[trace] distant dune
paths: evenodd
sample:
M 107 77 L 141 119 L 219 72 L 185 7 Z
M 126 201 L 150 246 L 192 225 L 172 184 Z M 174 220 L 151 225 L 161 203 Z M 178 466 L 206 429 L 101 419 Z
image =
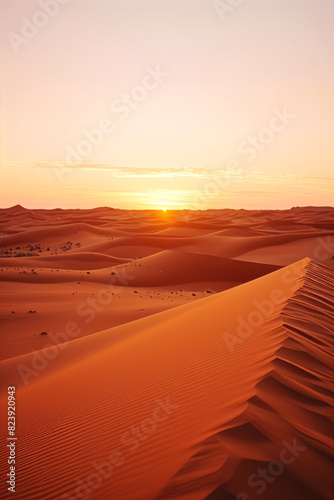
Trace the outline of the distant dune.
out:
M 30 211 L 19 206 L 0 211 L 1 233 L 0 237 L 1 317 L 2 321 L 0 366 L 3 406 L 8 386 L 16 386 L 17 410 L 17 490 L 14 496 L 2 482 L 1 499 L 38 500 L 60 499 L 127 500 L 233 500 L 283 500 L 331 500 L 333 496 L 333 451 L 334 209 L 305 207 L 282 211 L 222 211 L 160 213 L 148 211 L 130 212 L 103 208 L 85 211 Z M 7 450 L 3 445 L 0 449 L 0 476 L 7 477 Z M 7 429 L 5 410 L 1 412 L 1 430 Z

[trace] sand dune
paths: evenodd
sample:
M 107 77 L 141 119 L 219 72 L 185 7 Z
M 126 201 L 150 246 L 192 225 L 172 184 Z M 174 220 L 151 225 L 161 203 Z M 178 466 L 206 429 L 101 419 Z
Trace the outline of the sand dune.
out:
M 12 259 L 0 258 L 0 267 L 3 268 L 8 266 L 10 268 L 16 267 L 23 268 L 39 268 L 76 269 L 81 270 L 106 268 L 128 262 L 128 259 L 91 252 L 81 252 L 71 253 L 69 252 L 64 255 L 43 255 L 43 257 L 19 257 Z
M 306 499 L 331 498 L 332 473 L 331 462 L 333 399 L 330 392 L 332 387 L 334 304 L 333 298 L 334 272 L 321 265 L 306 259 L 290 266 L 220 294 L 77 340 L 38 352 L 41 360 L 47 360 L 45 367 L 37 369 L 35 352 L 0 362 L 1 370 L 18 390 L 18 419 L 21 423 L 20 436 L 20 489 L 16 498 L 72 498 L 81 491 L 93 499 L 105 499 L 230 498 L 239 494 L 241 498 L 253 498 L 258 490 L 265 499 L 295 499 L 297 494 Z M 261 468 L 267 472 L 268 481 L 258 476 Z M 12 494 L 3 492 L 2 498 L 10 498 Z
M 0 338 L 0 359 L 22 354 L 32 348 L 40 349 L 46 340 L 39 338 L 41 332 L 60 333 L 71 317 L 80 323 L 81 336 L 193 301 L 213 292 L 220 292 L 268 273 L 305 257 L 310 256 L 330 267 L 334 267 L 334 210 L 329 208 L 297 208 L 286 211 L 215 210 L 191 212 L 124 211 L 105 207 L 89 210 L 30 210 L 18 206 L 0 211 L 0 280 L 4 285 L 0 291 L 2 330 Z M 97 300 L 98 313 L 92 323 L 86 323 L 86 317 L 78 318 L 77 309 L 91 299 Z M 15 300 L 15 288 L 23 285 L 25 299 Z M 100 303 L 106 293 L 116 299 L 107 307 Z
M 189 212 L 122 211 L 105 207 L 89 210 L 28 210 L 18 206 L 0 211 L 0 255 L 1 305 L 0 366 L 3 406 L 8 386 L 16 386 L 17 408 L 17 490 L 14 497 L 20 500 L 77 499 L 157 500 L 168 499 L 201 500 L 252 500 L 257 497 L 267 500 L 332 500 L 333 421 L 334 237 L 334 209 L 305 207 L 282 211 L 217 210 Z M 7 473 L 7 450 L 0 446 L 0 468 L 3 478 Z M 1 499 L 13 498 L 1 482 Z M 2 431 L 6 429 L 5 411 L 0 415 Z
M 119 266 L 115 269 L 126 269 L 127 275 L 134 277 L 129 281 L 132 286 L 150 286 L 173 285 L 182 284 L 192 282 L 227 282 L 225 281 L 242 283 L 263 275 L 278 269 L 279 266 L 275 266 L 263 264 L 258 264 L 250 262 L 238 262 L 234 260 L 214 256 L 199 254 L 193 254 L 189 252 L 172 251 L 171 250 L 160 252 L 137 261 Z

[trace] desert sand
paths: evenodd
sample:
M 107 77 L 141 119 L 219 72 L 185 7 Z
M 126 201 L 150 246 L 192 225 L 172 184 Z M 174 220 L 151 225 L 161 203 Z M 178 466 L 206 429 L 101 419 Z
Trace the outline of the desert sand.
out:
M 1 498 L 42 499 L 146 500 L 163 499 L 201 500 L 302 499 L 333 499 L 333 448 L 334 208 L 300 207 L 285 211 L 216 210 L 192 212 L 129 211 L 104 208 L 89 210 L 29 210 L 19 206 L 0 210 L 1 340 L 1 363 L 2 407 L 6 405 L 7 386 L 16 386 L 17 414 L 17 483 L 15 496 L 2 483 Z M 7 449 L 0 447 L 1 478 L 8 474 Z M 1 430 L 6 430 L 6 412 L 1 412 Z

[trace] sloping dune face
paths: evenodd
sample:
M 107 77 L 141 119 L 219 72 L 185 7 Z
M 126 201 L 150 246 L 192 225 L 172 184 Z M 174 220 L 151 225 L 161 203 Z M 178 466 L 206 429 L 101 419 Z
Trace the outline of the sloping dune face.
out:
M 59 342 L 81 338 L 94 333 L 194 302 L 265 275 L 308 256 L 329 267 L 334 267 L 334 209 L 309 207 L 280 211 L 211 210 L 207 211 L 130 211 L 113 209 L 106 207 L 89 210 L 29 210 L 16 206 L 9 209 L 0 210 L 0 280 L 3 285 L 0 290 L 0 317 L 2 326 L 0 340 L 0 359 L 6 359 L 44 348 L 50 344 L 50 337 Z
M 221 293 L 63 344 L 1 361 L 0 368 L 7 385 L 16 385 L 18 442 L 17 490 L 15 499 L 92 499 L 97 500 L 228 499 L 330 499 L 332 494 L 333 396 L 332 392 L 334 305 L 334 271 L 309 259 L 304 259 L 267 275 Z M 1 476 L 6 474 L 6 451 L 1 447 Z M 1 499 L 12 498 L 13 494 L 3 489 Z

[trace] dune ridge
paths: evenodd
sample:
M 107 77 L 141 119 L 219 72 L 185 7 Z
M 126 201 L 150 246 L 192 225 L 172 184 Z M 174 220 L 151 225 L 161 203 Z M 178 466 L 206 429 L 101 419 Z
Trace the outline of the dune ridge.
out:
M 26 385 L 18 372 L 18 366 L 32 367 L 35 353 L 29 353 L 0 362 L 0 370 L 12 384 L 18 387 L 18 420 L 20 424 L 20 455 L 18 499 L 78 498 L 78 492 L 90 499 L 148 500 L 173 498 L 197 500 L 208 499 L 253 499 L 261 489 L 261 498 L 296 500 L 296 490 L 300 498 L 314 500 L 331 499 L 333 444 L 333 381 L 334 271 L 314 261 L 306 259 L 224 292 L 64 344 L 41 371 L 29 376 Z M 110 464 L 94 481 L 91 476 L 106 460 Z M 259 477 L 259 468 L 267 471 L 268 480 Z M 1 498 L 10 498 L 11 494 L 4 491 Z M 37 352 L 43 357 L 48 351 L 43 349 Z

